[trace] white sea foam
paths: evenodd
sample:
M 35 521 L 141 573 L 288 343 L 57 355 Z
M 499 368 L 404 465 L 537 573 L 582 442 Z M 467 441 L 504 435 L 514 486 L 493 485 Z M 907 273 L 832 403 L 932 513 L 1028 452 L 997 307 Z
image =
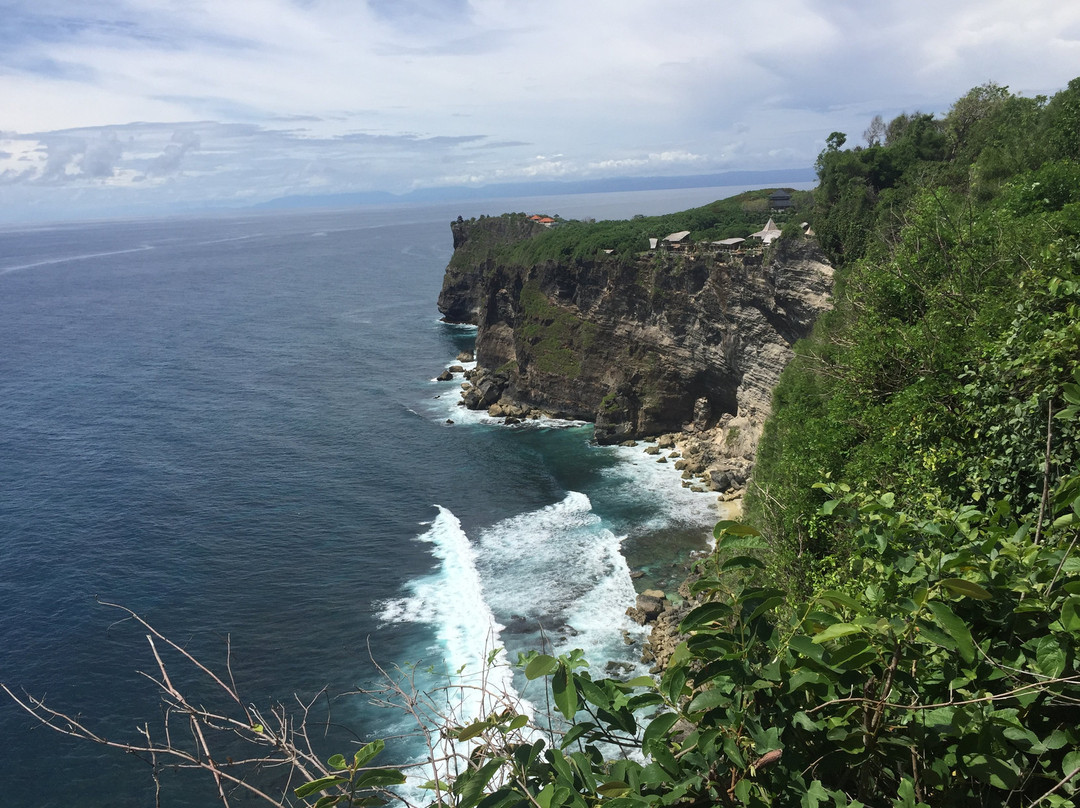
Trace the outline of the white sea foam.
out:
M 408 781 L 399 791 L 415 805 L 428 801 L 433 796 L 419 788 L 420 784 L 433 779 L 446 781 L 480 739 L 457 743 L 438 729 L 445 720 L 459 727 L 508 707 L 531 716 L 535 709 L 515 690 L 512 671 L 499 644 L 501 627 L 485 600 L 485 588 L 477 568 L 477 556 L 457 517 L 445 507 L 437 506 L 439 512 L 429 529 L 418 538 L 431 545 L 432 553 L 441 563 L 435 573 L 410 583 L 411 595 L 383 603 L 379 617 L 386 623 L 407 622 L 429 624 L 435 631 L 439 652 L 449 675 L 450 686 L 439 690 L 441 718 L 429 714 L 429 730 L 437 752 L 418 756 L 407 771 Z M 431 695 L 434 682 L 419 681 L 419 685 Z M 447 683 L 447 677 L 440 677 L 442 686 Z
M 143 245 L 139 247 L 102 252 L 76 255 L 42 260 L 30 263 L 0 268 L 0 275 L 33 268 L 92 259 L 97 258 L 145 251 L 154 249 L 153 245 Z
M 527 429 L 546 428 L 559 429 L 581 426 L 587 422 L 576 420 L 543 417 L 522 419 L 519 423 L 507 426 L 504 418 L 489 416 L 486 410 L 470 410 L 463 405 L 461 384 L 466 381 L 464 373 L 455 373 L 453 381 L 438 382 L 435 377 L 430 380 L 434 393 L 432 400 L 432 415 L 440 420 L 448 418 L 456 423 L 471 424 L 483 424 L 516 429 Z M 453 362 L 461 365 L 466 371 L 476 367 L 476 363 Z
M 200 246 L 206 246 L 241 241 L 245 241 L 262 237 L 263 233 L 256 233 L 237 236 L 225 237 L 206 241 L 196 242 Z
M 653 516 L 640 527 L 647 529 L 659 529 L 673 523 L 711 525 L 723 516 L 715 492 L 701 493 L 684 487 L 681 472 L 675 469 L 673 462 L 663 463 L 658 462 L 659 455 L 646 455 L 641 446 L 633 447 L 612 446 L 603 448 L 618 457 L 621 463 L 605 470 L 605 475 L 618 486 L 623 497 L 630 501 L 648 503 Z
M 476 554 L 457 517 L 445 507 L 437 506 L 439 513 L 428 529 L 418 539 L 431 545 L 432 554 L 440 561 L 439 568 L 432 574 L 411 582 L 409 596 L 384 603 L 379 616 L 385 622 L 411 622 L 428 624 L 434 628 L 442 657 L 448 671 L 478 671 L 484 667 L 491 651 L 497 647 L 502 629 L 485 599 L 485 589 L 477 569 Z M 509 673 L 501 673 L 499 681 L 492 682 L 496 687 L 512 686 Z M 505 666 L 498 665 L 495 671 L 505 671 Z
M 479 564 L 492 609 L 501 619 L 521 622 L 523 629 L 543 626 L 559 653 L 580 646 L 594 662 L 600 663 L 627 655 L 622 633 L 640 634 L 642 630 L 624 615 L 635 596 L 628 566 L 619 549 L 621 539 L 604 527 L 585 494 L 570 491 L 563 500 L 545 508 L 509 518 L 483 531 L 479 540 Z

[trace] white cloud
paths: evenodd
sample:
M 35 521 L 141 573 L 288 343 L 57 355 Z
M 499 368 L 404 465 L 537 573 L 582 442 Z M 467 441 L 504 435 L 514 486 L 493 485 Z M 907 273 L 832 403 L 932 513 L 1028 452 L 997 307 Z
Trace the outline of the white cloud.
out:
M 694 172 L 810 165 L 829 131 L 861 132 L 871 116 L 916 109 L 939 113 L 971 87 L 991 79 L 1027 94 L 1054 92 L 1080 71 L 1080 5 L 1047 0 L 960 0 L 948 4 L 927 0 L 795 0 L 766 10 L 759 3 L 706 0 L 552 0 L 542 3 L 497 0 L 191 0 L 180 4 L 156 0 L 13 0 L 0 46 L 0 90 L 11 147 L 0 146 L 0 177 L 9 199 L 20 187 L 49 186 L 55 196 L 92 187 L 151 199 L 167 185 L 170 200 L 261 198 L 308 189 L 398 191 L 467 178 L 470 185 L 507 179 Z

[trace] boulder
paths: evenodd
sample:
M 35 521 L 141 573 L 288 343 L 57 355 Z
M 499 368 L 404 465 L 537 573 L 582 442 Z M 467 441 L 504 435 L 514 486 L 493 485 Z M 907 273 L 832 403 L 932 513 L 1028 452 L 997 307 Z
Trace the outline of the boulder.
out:
M 664 592 L 660 590 L 650 589 L 643 592 L 637 596 L 635 607 L 643 613 L 649 621 L 656 619 L 660 614 L 669 604 Z
M 437 380 L 441 382 L 450 381 L 454 378 L 452 373 L 448 368 L 437 376 Z

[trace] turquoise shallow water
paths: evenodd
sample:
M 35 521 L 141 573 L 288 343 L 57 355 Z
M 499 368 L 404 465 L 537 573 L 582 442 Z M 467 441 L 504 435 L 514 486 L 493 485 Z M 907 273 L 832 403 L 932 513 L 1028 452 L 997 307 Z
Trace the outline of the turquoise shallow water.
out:
M 473 664 L 493 641 L 515 653 L 546 638 L 561 648 L 585 647 L 594 657 L 634 659 L 620 632 L 634 629 L 621 614 L 633 597 L 628 564 L 651 565 L 674 536 L 683 550 L 705 534 L 713 517 L 708 497 L 688 495 L 673 476 L 636 450 L 592 447 L 588 425 L 505 428 L 459 412 L 448 387 L 432 379 L 473 337 L 469 330 L 440 324 L 434 304 L 451 248 L 447 215 L 369 211 L 95 224 L 0 231 L 0 681 L 46 697 L 110 737 L 134 737 L 135 723 L 158 715 L 153 685 L 136 673 L 154 665 L 141 631 L 94 597 L 125 604 L 211 663 L 221 664 L 230 638 L 234 673 L 246 699 L 259 705 L 315 692 L 342 693 L 375 679 L 369 654 L 385 665 L 416 663 L 437 669 Z M 37 729 L 11 704 L 0 700 L 0 792 L 10 806 L 140 806 L 152 804 L 152 786 L 145 764 Z M 326 754 L 394 729 L 395 721 L 358 698 L 334 699 Z M 170 773 L 163 805 L 212 805 L 213 791 Z

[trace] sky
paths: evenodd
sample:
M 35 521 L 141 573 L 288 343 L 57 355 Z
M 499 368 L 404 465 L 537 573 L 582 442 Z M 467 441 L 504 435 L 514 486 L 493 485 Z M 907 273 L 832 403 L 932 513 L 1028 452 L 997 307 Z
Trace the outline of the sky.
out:
M 942 114 L 970 88 L 992 81 L 1025 96 L 1052 94 L 1080 74 L 1080 3 L 1067 0 L 655 0 L 5 0 L 0 5 L 0 221 L 84 217 L 137 211 L 150 214 L 255 204 L 282 196 L 379 191 L 401 194 L 419 188 L 631 176 L 678 176 L 811 166 L 830 132 L 843 131 L 856 143 L 874 115 L 918 111 Z

